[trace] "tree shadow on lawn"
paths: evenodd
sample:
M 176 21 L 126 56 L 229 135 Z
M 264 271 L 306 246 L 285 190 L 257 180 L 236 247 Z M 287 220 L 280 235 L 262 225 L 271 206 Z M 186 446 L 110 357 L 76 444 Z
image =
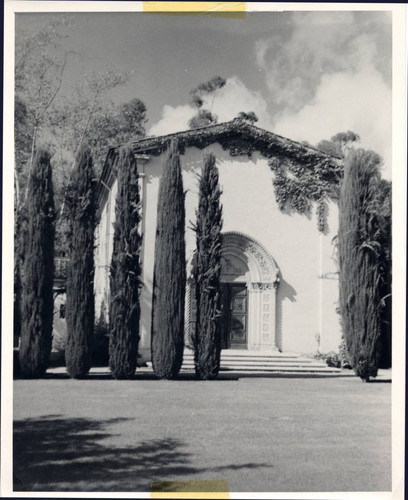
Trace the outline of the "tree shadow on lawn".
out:
M 207 471 L 250 469 L 261 467 L 272 467 L 268 464 L 260 463 L 233 464 L 219 467 L 199 468 L 192 465 L 193 455 L 185 450 L 186 444 L 180 440 L 171 438 L 146 440 L 133 445 L 117 446 L 107 443 L 102 445 L 101 441 L 119 435 L 106 432 L 108 426 L 130 420 L 134 420 L 133 424 L 136 432 L 138 423 L 136 419 L 119 418 L 100 420 L 81 418 L 63 419 L 59 414 L 44 417 L 19 420 L 14 423 L 14 446 L 13 463 L 14 491 L 149 491 L 151 481 L 175 477 L 180 478 Z

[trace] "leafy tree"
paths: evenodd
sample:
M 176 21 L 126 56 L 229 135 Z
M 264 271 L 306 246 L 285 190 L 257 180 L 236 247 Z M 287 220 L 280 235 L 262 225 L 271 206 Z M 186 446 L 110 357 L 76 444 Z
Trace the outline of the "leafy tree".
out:
M 379 258 L 381 279 L 380 280 L 381 287 L 380 296 L 382 297 L 380 310 L 381 316 L 381 351 L 379 365 L 382 369 L 391 367 L 391 310 L 392 306 L 391 283 L 391 267 L 391 182 L 381 178 L 377 186 L 376 211 L 376 215 L 378 219 L 378 226 L 375 233 L 371 237 L 376 239 L 380 243 L 379 250 L 380 254 Z M 359 135 L 353 132 L 349 131 L 347 132 L 341 132 L 333 136 L 330 141 L 322 141 L 317 145 L 318 149 L 338 157 L 344 158 L 347 154 L 360 139 Z M 343 365 L 348 365 L 348 359 L 347 348 L 343 333 L 342 340 L 339 347 L 343 360 Z M 336 238 L 336 251 L 338 251 L 337 238 Z M 380 167 L 380 160 L 378 164 Z
M 99 317 L 96 321 L 94 331 L 94 335 L 93 358 L 92 360 L 93 366 L 105 366 L 109 364 L 109 326 L 107 321 L 106 312 L 106 306 L 103 300 L 100 307 L 100 312 Z
M 22 310 L 21 312 L 22 302 L 22 280 L 21 271 L 24 260 L 24 254 L 23 249 L 27 223 L 26 211 L 25 207 L 18 207 L 17 199 L 15 199 L 14 208 L 15 231 L 14 234 L 14 287 L 13 322 L 13 343 L 14 347 L 18 347 L 18 344 L 21 334 Z
M 22 315 L 20 357 L 21 375 L 25 378 L 38 378 L 44 376 L 47 368 L 51 351 L 52 337 L 53 309 L 54 241 L 54 217 L 55 219 L 50 153 L 46 150 L 39 147 L 35 154 L 28 187 L 27 210 L 27 226 L 25 234 L 25 243 L 24 276 L 22 292 Z
M 77 101 L 73 103 L 63 100 L 60 106 L 56 110 L 51 120 L 54 126 L 54 136 L 59 142 L 60 160 L 57 164 L 62 217 L 64 213 L 64 197 L 67 183 L 71 170 L 72 159 L 67 151 L 76 151 L 85 140 L 94 152 L 94 168 L 96 177 L 100 176 L 108 148 L 115 145 L 137 139 L 145 135 L 146 108 L 143 102 L 138 99 L 134 99 L 117 106 L 108 100 L 107 95 L 115 86 L 123 84 L 128 76 L 110 76 L 110 71 L 105 73 L 92 75 L 87 83 L 93 92 L 82 84 L 78 90 Z M 59 254 L 64 254 L 66 247 L 64 232 L 64 217 L 61 218 L 57 233 L 57 248 Z M 99 86 L 94 87 L 93 80 L 100 80 Z
M 119 105 L 115 105 L 110 98 L 112 91 L 117 88 L 126 84 L 131 74 L 117 70 L 108 70 L 103 72 L 95 72 L 84 75 L 81 81 L 77 82 L 73 96 L 61 98 L 50 119 L 54 138 L 60 151 L 78 151 L 83 141 L 87 141 L 94 153 L 94 167 L 98 176 L 101 172 L 108 148 L 117 144 L 129 142 L 145 135 L 146 108 L 143 102 L 136 98 Z
M 379 364 L 379 368 L 387 368 L 391 367 L 392 335 L 392 245 L 391 237 L 392 229 L 392 189 L 391 182 L 382 178 L 378 185 L 377 198 L 378 204 L 377 213 L 379 221 L 378 236 L 378 241 L 380 245 L 380 271 L 381 279 L 380 284 L 381 306 L 381 345 L 382 347 Z
M 43 141 L 46 136 L 43 132 L 46 127 L 49 114 L 59 96 L 67 63 L 72 52 L 61 49 L 61 41 L 66 38 L 65 29 L 70 21 L 64 16 L 59 18 L 54 18 L 37 31 L 22 35 L 17 28 L 15 55 L 15 136 L 16 150 L 15 154 L 16 176 L 20 187 L 19 191 L 21 195 L 27 191 L 27 179 L 32 166 L 35 148 L 39 138 Z M 25 200 L 19 200 L 20 205 Z
M 97 152 L 97 165 L 101 171 L 102 158 L 106 153 L 107 146 L 129 138 L 134 134 L 144 133 L 145 110 L 144 104 L 137 100 L 115 107 L 108 99 L 109 94 L 113 89 L 127 81 L 129 74 L 118 71 L 106 71 L 98 74 L 84 75 L 77 85 L 77 90 L 68 97 L 63 92 L 63 84 L 69 60 L 75 55 L 69 48 L 69 36 L 70 20 L 65 16 L 55 16 L 39 30 L 24 30 L 16 23 L 15 84 L 15 190 L 16 213 L 15 222 L 23 219 L 22 211 L 27 193 L 27 180 L 31 167 L 33 155 L 37 142 L 47 140 L 53 159 L 54 200 L 60 216 L 57 226 L 55 248 L 58 256 L 64 256 L 67 252 L 67 243 L 65 235 L 67 222 L 64 212 L 64 197 L 73 167 L 75 157 L 83 141 L 87 139 Z M 16 240 L 16 255 L 24 253 L 20 246 L 22 241 L 21 232 L 22 224 L 16 224 L 15 230 Z M 19 285 L 19 264 L 16 260 L 15 285 L 17 306 Z
M 67 371 L 72 378 L 82 378 L 87 375 L 91 366 L 93 341 L 94 317 L 95 313 L 93 284 L 94 272 L 94 240 L 96 203 L 95 198 L 95 181 L 91 151 L 87 145 L 83 145 L 78 153 L 68 192 L 66 197 L 67 213 L 69 223 L 68 246 L 69 256 L 66 285 L 67 295 L 66 306 L 67 339 L 65 355 Z
M 117 379 L 128 379 L 133 377 L 136 369 L 139 337 L 139 325 L 140 313 L 139 292 L 141 285 L 140 277 L 141 271 L 139 256 L 142 240 L 138 231 L 141 219 L 140 212 L 140 203 L 137 165 L 131 145 L 120 148 L 119 155 L 117 183 L 118 187 L 115 210 L 116 214 L 110 280 L 110 290 L 111 296 L 109 318 L 110 343 L 109 347 L 110 359 L 109 363 L 112 375 Z
M 193 340 L 195 356 L 196 377 L 203 380 L 217 377 L 220 366 L 221 342 L 221 326 L 219 321 L 220 307 L 220 289 L 222 230 L 222 207 L 220 203 L 221 191 L 218 180 L 218 172 L 214 155 L 210 154 L 205 157 L 203 170 L 199 185 L 199 205 L 197 213 L 197 222 L 195 228 L 197 244 L 196 263 L 194 271 L 196 301 L 197 305 L 196 320 L 196 332 Z
M 18 346 L 18 341 L 20 337 L 21 333 L 21 301 L 22 285 L 21 280 L 20 259 L 18 253 L 18 242 L 15 236 L 14 245 L 14 291 L 13 324 L 13 346 L 16 347 Z
M 188 124 L 190 128 L 197 128 L 215 124 L 217 123 L 217 119 L 216 115 L 207 110 L 199 110 L 196 115 L 192 118 L 190 120 Z
M 243 111 L 238 114 L 237 118 L 248 122 L 252 124 L 258 121 L 258 119 L 257 115 L 253 112 L 243 112 Z
M 340 158 L 344 158 L 349 150 L 357 143 L 360 141 L 360 136 L 352 131 L 345 132 L 340 132 L 336 134 L 329 140 L 323 140 L 318 143 L 317 148 L 318 149 L 326 153 Z
M 71 59 L 79 55 L 70 49 L 69 37 L 72 20 L 65 15 L 53 17 L 38 30 L 22 30 L 18 22 L 16 27 L 15 104 L 16 186 L 21 199 L 25 196 L 26 180 L 32 161 L 32 154 L 38 139 L 49 141 L 53 151 L 53 175 L 57 203 L 62 203 L 66 186 L 82 142 L 86 140 L 94 152 L 94 167 L 99 175 L 103 163 L 107 147 L 125 142 L 145 134 L 144 127 L 146 110 L 144 104 L 136 98 L 122 105 L 114 105 L 110 98 L 111 91 L 129 82 L 130 73 L 117 68 L 82 75 L 80 80 L 75 83 L 69 96 L 64 89 L 64 80 Z
M 341 187 L 339 209 L 339 225 L 338 244 L 340 276 L 340 307 L 343 330 L 350 362 L 357 375 L 364 381 L 377 375 L 381 344 L 381 264 L 381 242 L 379 237 L 381 232 L 381 224 L 378 211 L 378 192 L 380 181 L 380 157 L 371 151 L 358 150 L 349 152 L 346 158 L 343 181 Z
M 69 37 L 71 21 L 67 16 L 57 15 L 39 29 L 29 29 L 16 22 L 15 76 L 15 180 L 16 221 L 23 221 L 15 226 L 16 255 L 24 255 L 22 231 L 25 225 L 24 204 L 27 193 L 28 179 L 36 143 L 48 141 L 53 160 L 54 199 L 59 218 L 56 228 L 55 249 L 58 256 L 64 256 L 68 252 L 66 235 L 68 220 L 64 213 L 65 195 L 78 151 L 85 140 L 94 148 L 94 166 L 96 175 L 100 174 L 108 147 L 145 135 L 146 109 L 141 100 L 135 99 L 115 106 L 110 98 L 111 92 L 128 81 L 130 73 L 115 69 L 82 75 L 73 92 L 67 95 L 64 90 L 64 81 L 72 58 L 78 55 L 71 50 Z M 16 258 L 15 267 L 16 313 L 18 317 L 20 265 Z
M 207 81 L 199 84 L 198 86 L 190 91 L 190 103 L 197 111 L 196 115 L 190 120 L 188 124 L 190 128 L 197 128 L 210 125 L 217 123 L 218 119 L 217 115 L 213 111 L 214 102 L 217 91 L 224 87 L 226 84 L 226 80 L 219 76 L 215 76 Z M 254 112 L 243 112 L 243 111 L 238 114 L 237 118 L 253 124 L 258 121 L 258 118 Z
M 201 83 L 194 89 L 189 93 L 192 95 L 207 95 L 212 94 L 219 89 L 225 86 L 226 80 L 219 76 L 215 76 L 205 82 Z
M 197 108 L 197 114 L 189 122 L 189 128 L 196 128 L 217 123 L 217 116 L 212 112 L 216 91 L 225 86 L 226 80 L 219 76 L 215 76 L 207 81 L 199 84 L 198 86 L 190 91 L 191 103 L 193 107 Z M 206 97 L 208 99 L 212 94 L 212 99 L 210 109 L 203 109 Z
M 135 140 L 145 135 L 145 130 L 144 126 L 147 122 L 146 115 L 146 106 L 140 99 L 134 98 L 118 106 L 117 116 L 119 123 L 119 129 L 117 133 L 117 139 L 119 143 L 124 143 L 131 140 Z
M 15 126 L 16 148 L 16 191 L 24 197 L 26 178 L 30 163 L 30 155 L 38 138 L 47 138 L 53 151 L 53 172 L 56 204 L 63 216 L 65 193 L 75 161 L 75 157 L 85 140 L 93 150 L 95 172 L 98 177 L 101 172 L 107 149 L 111 146 L 145 135 L 146 109 L 142 101 L 133 99 L 120 105 L 114 105 L 109 96 L 113 90 L 127 83 L 130 73 L 117 70 L 109 70 L 84 74 L 74 86 L 73 92 L 68 96 L 61 92 L 67 61 L 76 54 L 66 48 L 67 43 L 58 23 L 52 23 L 30 37 L 18 37 L 18 64 L 16 64 L 16 115 Z M 64 235 L 64 218 L 57 225 L 56 251 L 60 255 L 66 253 L 66 245 Z M 40 38 L 41 43 L 36 44 Z
M 15 161 L 14 178 L 15 200 L 15 206 L 17 211 L 19 210 L 22 201 L 21 196 L 21 191 L 25 189 L 27 182 L 27 172 L 24 171 L 24 163 L 27 163 L 29 154 L 31 141 L 30 126 L 27 107 L 21 98 L 16 93 L 15 102 L 15 107 L 14 120 L 15 128 L 14 132 L 15 142 Z
M 176 377 L 182 365 L 184 342 L 184 310 L 186 281 L 185 242 L 184 238 L 185 228 L 185 212 L 182 176 L 177 141 L 171 141 L 163 165 L 163 172 L 160 182 L 158 201 L 153 286 L 152 315 L 152 363 L 155 374 L 160 378 L 171 379 Z

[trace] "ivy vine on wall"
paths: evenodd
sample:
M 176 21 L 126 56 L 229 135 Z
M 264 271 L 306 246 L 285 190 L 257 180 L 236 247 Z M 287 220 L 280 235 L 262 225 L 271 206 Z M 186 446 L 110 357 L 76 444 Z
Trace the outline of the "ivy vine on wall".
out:
M 280 161 L 274 158 L 269 164 L 271 169 L 275 174 L 273 182 L 276 198 L 280 211 L 288 208 L 302 214 L 306 213 L 311 211 L 313 202 L 317 203 L 316 210 L 318 229 L 321 233 L 327 233 L 328 200 L 337 200 L 339 195 L 339 183 L 342 176 L 342 164 L 337 165 L 327 160 L 323 160 L 316 163 L 315 167 L 304 166 L 286 160 Z
M 290 209 L 302 214 L 310 212 L 315 203 L 318 229 L 322 233 L 327 232 L 328 200 L 337 201 L 339 194 L 339 185 L 343 170 L 342 161 L 330 154 L 259 128 L 241 119 L 237 118 L 229 122 L 203 127 L 165 136 L 144 138 L 134 143 L 134 152 L 152 155 L 160 155 L 167 147 L 168 142 L 173 136 L 177 136 L 180 154 L 184 154 L 185 148 L 193 146 L 202 149 L 216 142 L 232 156 L 246 156 L 250 158 L 256 151 L 269 161 L 270 167 L 274 174 L 273 184 L 277 203 L 281 210 Z M 109 165 L 107 165 L 104 179 L 108 177 Z

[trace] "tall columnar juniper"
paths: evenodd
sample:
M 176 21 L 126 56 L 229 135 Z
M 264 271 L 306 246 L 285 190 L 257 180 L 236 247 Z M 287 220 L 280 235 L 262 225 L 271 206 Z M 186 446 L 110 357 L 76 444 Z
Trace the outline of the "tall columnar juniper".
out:
M 186 278 L 185 239 L 185 200 L 179 154 L 177 141 L 171 141 L 163 163 L 163 172 L 160 183 L 158 200 L 153 287 L 152 314 L 152 363 L 155 374 L 160 378 L 171 379 L 176 377 L 182 365 L 184 342 L 184 313 Z
M 48 366 L 52 344 L 53 304 L 53 298 L 55 215 L 51 165 L 49 152 L 45 149 L 39 147 L 36 152 L 29 180 L 26 205 L 27 223 L 24 239 L 24 251 L 22 301 L 22 313 L 20 357 L 21 376 L 25 378 L 38 378 L 44 376 Z
M 141 221 L 140 208 L 139 178 L 136 160 L 131 145 L 121 147 L 119 154 L 117 180 L 118 190 L 116 201 L 113 250 L 110 273 L 109 341 L 109 362 L 111 373 L 115 379 L 128 379 L 133 377 L 137 366 L 140 310 L 139 294 L 141 285 L 140 277 L 141 273 L 140 261 L 139 257 L 142 243 L 139 227 Z
M 67 294 L 66 307 L 67 339 L 65 356 L 67 372 L 72 378 L 82 378 L 87 375 L 91 367 L 92 358 L 94 319 L 95 314 L 94 299 L 94 242 L 95 220 L 95 180 L 92 155 L 90 149 L 87 145 L 83 145 L 78 152 L 74 169 L 66 195 L 66 211 L 68 222 L 68 242 L 69 262 L 67 268 L 67 279 L 66 284 Z
M 339 209 L 339 228 L 338 241 L 340 276 L 339 282 L 341 321 L 346 343 L 350 363 L 358 376 L 365 381 L 377 375 L 380 352 L 381 318 L 381 245 L 379 239 L 381 223 L 378 208 L 378 189 L 380 181 L 379 156 L 370 151 L 357 150 L 350 152 L 346 158 L 343 182 L 341 186 Z
M 221 191 L 219 184 L 219 176 L 215 158 L 213 154 L 208 154 L 204 160 L 204 164 L 199 184 L 199 206 L 196 214 L 197 220 L 195 228 L 196 236 L 196 251 L 194 271 L 195 291 L 197 308 L 196 317 L 196 329 L 193 341 L 195 356 L 195 368 L 197 379 L 211 379 L 217 377 L 220 366 L 221 340 L 221 327 L 219 319 L 220 313 L 220 288 L 222 231 L 222 207 L 220 203 Z

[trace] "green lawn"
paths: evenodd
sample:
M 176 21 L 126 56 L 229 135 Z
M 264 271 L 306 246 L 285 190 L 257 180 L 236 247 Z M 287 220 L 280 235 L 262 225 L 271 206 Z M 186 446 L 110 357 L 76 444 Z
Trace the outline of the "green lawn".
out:
M 227 480 L 230 491 L 386 491 L 391 489 L 391 385 L 385 376 L 376 383 L 365 384 L 355 377 L 294 376 L 248 377 L 238 379 L 230 375 L 222 375 L 219 381 L 199 382 L 187 377 L 176 381 L 159 381 L 140 374 L 134 381 L 114 381 L 107 377 L 93 375 L 90 379 L 79 381 L 60 378 L 14 382 L 14 473 L 16 477 L 15 490 L 80 491 L 150 491 L 150 481 L 218 479 Z

